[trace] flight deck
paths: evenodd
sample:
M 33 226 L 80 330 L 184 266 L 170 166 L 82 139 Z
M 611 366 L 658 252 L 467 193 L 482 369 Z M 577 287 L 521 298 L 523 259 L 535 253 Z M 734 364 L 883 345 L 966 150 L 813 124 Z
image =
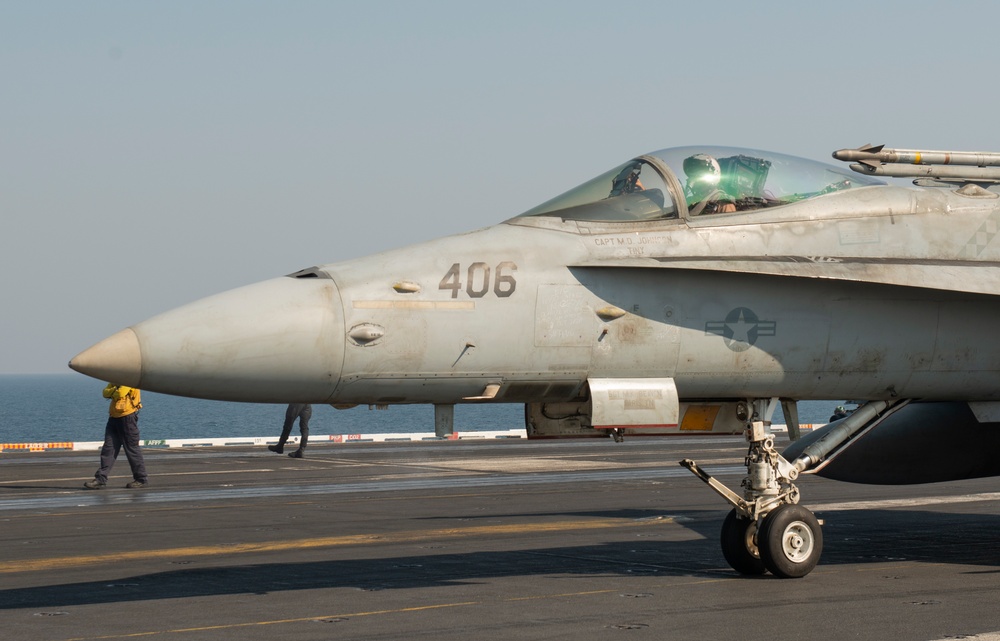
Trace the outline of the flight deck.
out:
M 0 455 L 0 619 L 4 638 L 31 641 L 150 638 L 185 641 L 260 638 L 305 639 L 574 639 L 786 639 L 825 638 L 934 640 L 952 638 L 1000 639 L 1000 615 L 995 608 L 1000 562 L 1000 492 L 992 479 L 900 487 L 852 485 L 808 476 L 801 479 L 802 500 L 824 523 L 825 548 L 818 568 L 802 580 L 739 576 L 724 560 L 717 540 L 728 505 L 676 461 L 691 457 L 729 485 L 739 486 L 747 446 L 742 437 L 714 437 L 528 441 L 512 439 L 309 445 L 307 459 L 292 459 L 257 446 L 146 449 L 149 487 L 128 491 L 128 465 L 122 455 L 105 490 L 89 491 L 81 487 L 97 467 L 97 452 L 9 452 Z

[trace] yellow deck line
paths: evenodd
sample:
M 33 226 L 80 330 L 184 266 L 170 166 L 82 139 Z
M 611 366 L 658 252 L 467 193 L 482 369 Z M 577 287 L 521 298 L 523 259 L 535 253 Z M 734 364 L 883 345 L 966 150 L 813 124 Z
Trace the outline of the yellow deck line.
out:
M 273 552 L 374 544 L 397 544 L 465 537 L 554 532 L 568 530 L 591 530 L 649 525 L 673 522 L 671 518 L 637 520 L 625 519 L 607 519 L 502 525 L 410 531 L 394 533 L 366 534 L 253 543 L 185 547 L 110 553 L 106 554 L 17 560 L 0 563 L 0 574 L 6 574 L 74 568 L 92 565 L 144 560 L 167 559 Z

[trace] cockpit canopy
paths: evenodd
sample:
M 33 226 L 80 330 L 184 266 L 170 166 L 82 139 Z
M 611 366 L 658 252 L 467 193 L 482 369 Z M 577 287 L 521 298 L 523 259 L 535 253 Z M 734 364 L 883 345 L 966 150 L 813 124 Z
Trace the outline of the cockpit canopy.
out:
M 662 150 L 635 158 L 526 212 L 521 216 L 556 216 L 569 220 L 612 221 L 649 220 L 749 211 L 789 204 L 837 191 L 886 183 L 832 165 L 776 153 L 728 147 L 680 147 Z

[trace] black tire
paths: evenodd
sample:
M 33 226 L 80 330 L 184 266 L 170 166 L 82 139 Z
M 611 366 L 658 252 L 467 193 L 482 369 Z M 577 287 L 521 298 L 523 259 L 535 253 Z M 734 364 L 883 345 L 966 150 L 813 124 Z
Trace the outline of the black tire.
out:
M 729 512 L 723 523 L 721 534 L 721 544 L 723 555 L 731 567 L 738 572 L 745 575 L 763 575 L 766 571 L 765 565 L 761 559 L 754 538 L 756 531 L 756 522 L 743 517 L 734 509 Z
M 823 539 L 821 526 L 811 511 L 799 505 L 783 504 L 765 516 L 757 537 L 757 541 L 760 557 L 766 569 L 776 576 L 783 578 L 801 578 L 810 573 L 816 566 L 822 553 Z

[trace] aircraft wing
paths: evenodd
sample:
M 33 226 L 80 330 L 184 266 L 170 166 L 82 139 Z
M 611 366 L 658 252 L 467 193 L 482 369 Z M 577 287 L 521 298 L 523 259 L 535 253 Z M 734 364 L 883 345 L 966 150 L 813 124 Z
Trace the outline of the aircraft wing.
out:
M 915 261 L 911 259 L 802 256 L 737 256 L 722 258 L 708 258 L 701 256 L 670 256 L 666 257 L 631 257 L 593 260 L 574 264 L 570 268 L 659 268 L 757 274 L 860 282 L 1000 296 L 1000 262 L 949 260 Z

